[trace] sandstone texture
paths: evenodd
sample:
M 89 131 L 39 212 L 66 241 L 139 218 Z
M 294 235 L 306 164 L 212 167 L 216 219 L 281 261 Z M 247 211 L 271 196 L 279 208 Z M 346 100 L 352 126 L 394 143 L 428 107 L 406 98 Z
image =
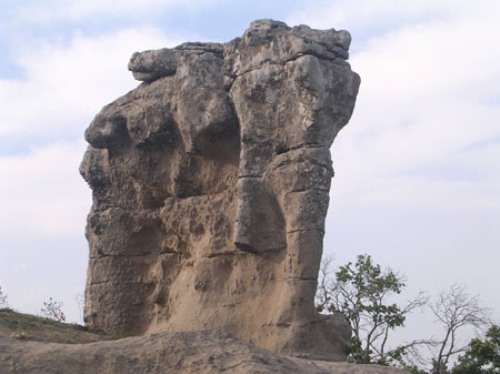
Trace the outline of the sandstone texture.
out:
M 315 311 L 314 304 L 331 180 L 333 173 L 330 148 L 338 132 L 350 120 L 360 81 L 347 62 L 350 37 L 346 31 L 314 30 L 306 26 L 290 27 L 281 22 L 262 20 L 251 24 L 242 37 L 227 43 L 186 43 L 175 48 L 135 53 L 128 65 L 134 77 L 142 82 L 137 88 L 103 108 L 86 130 L 85 137 L 90 144 L 81 165 L 81 173 L 93 191 L 93 205 L 89 214 L 86 235 L 91 249 L 86 291 L 85 320 L 89 326 L 114 334 L 140 335 L 164 331 L 170 332 L 220 330 L 278 354 L 344 361 L 350 338 L 349 325 L 339 316 L 322 316 Z
M 133 337 L 119 340 L 76 345 L 34 342 L 22 342 L 0 336 L 0 374 L 52 374 L 56 373 L 73 374 L 97 373 L 102 374 L 135 374 L 180 373 L 215 374 L 220 373 L 243 374 L 365 374 L 408 374 L 400 369 L 371 365 L 357 365 L 333 362 L 324 362 L 277 356 L 268 351 L 256 348 L 223 332 L 200 332 L 168 333 L 164 332 L 140 337 Z

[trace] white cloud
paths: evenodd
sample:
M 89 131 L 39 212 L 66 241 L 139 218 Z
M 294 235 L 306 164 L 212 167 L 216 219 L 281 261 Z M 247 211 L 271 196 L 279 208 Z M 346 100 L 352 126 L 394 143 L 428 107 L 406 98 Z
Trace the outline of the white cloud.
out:
M 322 0 L 324 1 L 306 2 L 289 15 L 288 20 L 289 24 L 306 24 L 316 28 L 325 29 L 333 28 L 338 29 L 347 29 L 364 38 L 369 39 L 405 26 L 418 23 L 423 24 L 437 20 L 446 21 L 464 16 L 494 20 L 499 9 L 499 4 L 494 0 L 479 0 L 472 2 L 468 0 L 423 0 L 411 2 L 404 0 L 380 0 L 376 1 L 366 0 L 341 0 L 333 1 Z
M 0 196 L 2 200 L 0 214 L 0 232 L 2 237 L 14 237 L 28 233 L 32 235 L 65 236 L 81 236 L 85 222 L 85 215 L 90 206 L 91 199 L 89 190 L 78 171 L 78 167 L 85 150 L 85 145 L 82 140 L 75 143 L 60 143 L 34 150 L 27 155 L 17 156 L 0 156 Z
M 159 30 L 148 28 L 142 29 L 127 29 L 93 38 L 82 35 L 75 35 L 67 45 L 36 41 L 29 45 L 24 46 L 18 50 L 17 62 L 25 73 L 22 80 L 0 80 L 0 100 L 2 104 L 0 111 L 0 136 L 20 138 L 44 138 L 49 136 L 58 139 L 65 136 L 80 137 L 89 122 L 102 106 L 138 85 L 127 68 L 127 62 L 134 51 L 174 46 L 178 42 L 165 38 Z
M 476 99 L 485 99 L 493 94 L 500 95 L 500 90 L 491 83 L 491 79 L 498 79 L 500 68 L 495 62 L 500 58 L 500 52 L 492 46 L 500 42 L 499 27 L 497 21 L 489 23 L 481 19 L 458 19 L 448 23 L 438 22 L 427 24 L 418 24 L 409 26 L 377 38 L 373 38 L 364 50 L 354 55 L 352 59 L 354 66 L 360 64 L 368 94 L 379 94 L 384 101 L 388 96 L 399 101 L 418 98 L 430 98 L 447 96 L 448 101 L 463 100 L 472 97 Z
M 14 13 L 16 17 L 16 22 L 33 25 L 40 24 L 47 24 L 55 22 L 76 22 L 93 18 L 94 17 L 106 17 L 109 19 L 117 19 L 130 16 L 136 17 L 140 15 L 144 16 L 149 15 L 153 15 L 158 12 L 178 7 L 185 9 L 195 9 L 211 2 L 210 0 L 192 0 L 188 2 L 181 0 L 123 0 L 118 3 L 112 0 L 50 0 L 42 2 L 31 2 L 14 9 Z

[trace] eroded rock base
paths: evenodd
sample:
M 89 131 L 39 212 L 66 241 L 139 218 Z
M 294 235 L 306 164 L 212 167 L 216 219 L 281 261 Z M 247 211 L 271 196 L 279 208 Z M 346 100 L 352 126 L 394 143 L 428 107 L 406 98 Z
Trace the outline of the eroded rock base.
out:
M 328 373 L 343 374 L 407 374 L 402 370 L 372 365 L 357 365 L 342 363 L 332 363 L 281 357 L 241 341 L 226 333 L 220 332 L 194 332 L 190 333 L 164 333 L 96 343 L 70 345 L 50 343 L 22 342 L 0 336 L 0 372 L 4 374 L 16 373 L 31 374 L 47 374 L 57 373 L 86 374 L 90 373 L 111 374 L 191 373 L 214 374 L 225 372 L 237 374 L 278 374 L 324 374 Z

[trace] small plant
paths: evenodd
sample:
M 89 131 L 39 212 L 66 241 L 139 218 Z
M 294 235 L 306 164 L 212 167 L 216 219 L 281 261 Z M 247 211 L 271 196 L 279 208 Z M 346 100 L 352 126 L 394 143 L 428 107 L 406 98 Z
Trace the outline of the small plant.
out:
M 44 306 L 41 310 L 42 314 L 46 317 L 55 320 L 59 322 L 63 322 L 67 319 L 65 315 L 62 311 L 62 302 L 54 301 L 52 297 L 51 296 L 48 302 L 43 302 Z
M 1 286 L 0 287 L 0 308 L 8 308 L 9 306 L 7 299 L 7 295 L 5 294 L 4 293 Z

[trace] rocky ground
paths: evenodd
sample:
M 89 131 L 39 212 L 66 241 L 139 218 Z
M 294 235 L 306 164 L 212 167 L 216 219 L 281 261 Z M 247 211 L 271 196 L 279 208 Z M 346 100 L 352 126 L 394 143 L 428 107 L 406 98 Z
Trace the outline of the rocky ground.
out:
M 27 314 L 20 313 L 8 308 L 0 309 L 0 337 L 4 338 L 7 337 L 22 341 L 32 341 L 71 344 L 82 344 L 105 340 L 109 340 L 113 338 L 104 334 L 90 331 L 84 326 L 76 324 L 71 324 L 61 323 L 51 319 Z
M 0 310 L 0 373 L 31 373 L 36 374 L 63 373 L 118 373 L 122 374 L 133 373 L 208 373 L 264 374 L 268 373 L 357 374 L 404 374 L 402 370 L 372 365 L 358 365 L 320 361 L 278 356 L 266 350 L 257 348 L 224 332 L 210 332 L 162 333 L 111 340 L 112 337 L 87 331 L 83 326 L 59 323 L 52 320 L 19 313 L 9 310 Z

